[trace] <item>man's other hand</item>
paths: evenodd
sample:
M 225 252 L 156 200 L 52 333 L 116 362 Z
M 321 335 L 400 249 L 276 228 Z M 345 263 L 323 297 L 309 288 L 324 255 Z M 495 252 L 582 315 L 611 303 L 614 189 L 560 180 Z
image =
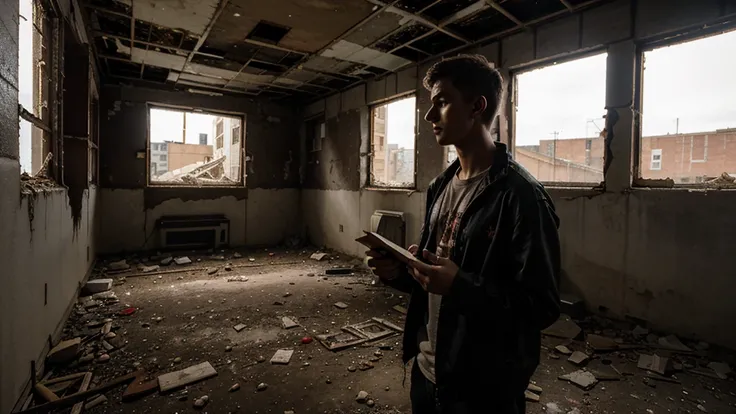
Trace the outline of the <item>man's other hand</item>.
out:
M 424 259 L 431 263 L 430 265 L 417 261 L 411 265 L 413 271 L 411 272 L 414 277 L 427 292 L 443 295 L 449 293 L 452 284 L 459 270 L 458 266 L 448 258 L 442 258 L 424 249 L 423 254 Z
M 367 263 L 374 273 L 382 280 L 389 281 L 399 277 L 402 273 L 406 271 L 402 263 L 387 253 L 376 249 L 372 249 L 366 252 L 366 254 L 369 258 Z M 411 245 L 408 250 L 413 254 L 416 254 L 418 247 L 417 245 Z

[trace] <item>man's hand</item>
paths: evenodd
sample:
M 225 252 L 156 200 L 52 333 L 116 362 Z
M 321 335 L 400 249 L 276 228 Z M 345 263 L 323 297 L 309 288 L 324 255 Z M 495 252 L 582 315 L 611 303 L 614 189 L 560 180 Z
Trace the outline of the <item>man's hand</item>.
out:
M 423 250 L 423 258 L 433 264 L 429 265 L 418 261 L 412 264 L 412 274 L 417 281 L 427 292 L 443 295 L 449 293 L 452 284 L 459 270 L 458 266 L 448 258 L 441 258 L 432 253 L 427 250 Z
M 400 276 L 405 270 L 404 266 L 401 262 L 390 255 L 384 252 L 373 249 L 366 252 L 366 255 L 369 256 L 368 265 L 379 278 L 385 281 L 390 281 Z M 416 254 L 418 247 L 417 245 L 411 245 L 408 250 L 413 254 Z

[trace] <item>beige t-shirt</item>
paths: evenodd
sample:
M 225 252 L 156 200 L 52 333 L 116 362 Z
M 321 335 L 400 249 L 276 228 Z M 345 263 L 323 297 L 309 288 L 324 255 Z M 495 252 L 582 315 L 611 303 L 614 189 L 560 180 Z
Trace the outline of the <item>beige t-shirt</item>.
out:
M 481 189 L 485 172 L 466 180 L 462 180 L 455 176 L 445 189 L 441 198 L 439 206 L 439 212 L 435 235 L 437 248 L 435 254 L 439 257 L 450 257 L 453 250 L 457 227 L 468 204 Z M 428 301 L 429 305 L 426 332 L 420 332 L 419 354 L 417 356 L 417 362 L 422 372 L 431 382 L 436 383 L 435 370 L 435 354 L 437 335 L 437 327 L 442 296 L 434 293 L 429 293 Z

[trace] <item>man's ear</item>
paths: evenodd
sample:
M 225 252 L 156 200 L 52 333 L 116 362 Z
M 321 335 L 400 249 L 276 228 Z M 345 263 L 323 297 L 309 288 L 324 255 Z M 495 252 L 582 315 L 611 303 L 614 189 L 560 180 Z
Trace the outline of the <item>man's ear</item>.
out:
M 485 96 L 481 95 L 474 101 L 473 106 L 473 115 L 476 116 L 476 115 L 482 117 L 483 113 L 484 113 L 488 106 L 488 102 Z

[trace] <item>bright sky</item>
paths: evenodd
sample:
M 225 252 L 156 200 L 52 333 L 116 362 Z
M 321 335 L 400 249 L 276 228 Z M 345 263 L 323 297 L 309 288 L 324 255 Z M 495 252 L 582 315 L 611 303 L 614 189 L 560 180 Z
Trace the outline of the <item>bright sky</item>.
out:
M 157 108 L 151 108 L 150 113 L 150 132 L 151 142 L 165 142 L 163 141 L 183 142 L 182 132 L 183 124 L 184 112 L 175 110 L 169 110 Z M 186 144 L 199 144 L 199 134 L 204 133 L 208 135 L 207 143 L 211 145 L 213 142 L 213 122 L 216 117 L 212 115 L 188 112 L 186 118 L 187 123 L 186 128 Z
M 387 105 L 386 144 L 398 144 L 399 148 L 413 149 L 415 144 L 416 99 L 415 96 L 392 102 Z
M 33 112 L 33 66 L 32 43 L 33 37 L 32 14 L 32 4 L 31 0 L 20 0 L 19 3 L 19 34 L 18 38 L 19 42 L 19 69 L 18 73 L 19 91 L 19 103 L 30 112 Z M 31 125 L 29 121 L 21 120 L 19 133 L 20 141 L 20 158 L 21 172 L 35 173 L 37 171 L 31 171 L 31 161 L 32 157 L 31 140 Z

